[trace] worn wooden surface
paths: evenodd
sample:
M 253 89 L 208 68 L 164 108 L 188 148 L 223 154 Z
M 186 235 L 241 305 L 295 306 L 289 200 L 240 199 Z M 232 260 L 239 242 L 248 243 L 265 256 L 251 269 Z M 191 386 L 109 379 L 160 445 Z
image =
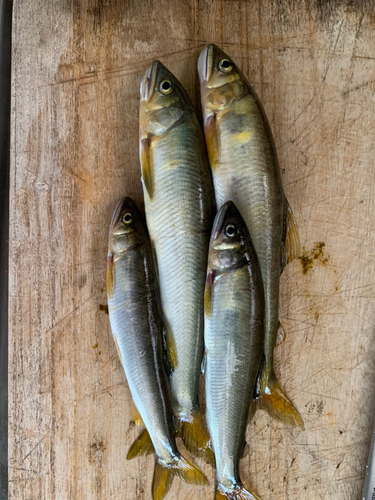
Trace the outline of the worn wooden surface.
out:
M 285 190 L 297 220 L 307 260 L 317 242 L 326 244 L 304 271 L 300 260 L 288 266 L 282 277 L 281 317 L 288 337 L 276 351 L 276 369 L 283 385 L 305 419 L 307 431 L 287 429 L 260 411 L 247 431 L 251 452 L 242 462 L 242 478 L 264 500 L 359 500 L 375 406 L 374 333 L 375 311 L 375 104 L 375 15 L 365 3 L 278 0 L 250 1 L 200 1 L 15 0 L 14 15 L 12 138 L 11 154 L 10 289 L 10 498 L 16 500 L 105 500 L 150 499 L 153 457 L 126 462 L 127 449 L 138 433 L 131 421 L 128 386 L 112 340 L 107 316 L 102 310 L 106 302 L 105 275 L 108 225 L 116 202 L 125 194 L 142 203 L 138 150 L 138 101 L 140 80 L 148 64 L 157 57 L 179 77 L 199 109 L 199 97 L 196 64 L 199 52 L 206 43 L 215 42 L 237 61 L 263 101 L 275 136 Z M 213 499 L 213 474 L 209 467 L 204 467 L 212 485 L 205 489 L 174 483 L 168 499 Z

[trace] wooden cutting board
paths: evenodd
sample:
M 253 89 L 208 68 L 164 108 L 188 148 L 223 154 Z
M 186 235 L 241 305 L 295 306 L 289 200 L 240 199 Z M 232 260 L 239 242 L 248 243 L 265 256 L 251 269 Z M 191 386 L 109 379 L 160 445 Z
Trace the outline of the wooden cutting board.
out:
M 196 0 L 121 1 L 111 0 L 18 0 L 14 2 L 10 235 L 10 498 L 16 500 L 109 500 L 149 499 L 154 457 L 125 461 L 128 448 L 139 432 L 131 420 L 128 386 L 113 342 L 105 309 L 107 234 L 112 211 L 120 197 L 127 195 L 142 205 L 138 145 L 139 83 L 151 60 L 158 58 L 180 79 L 200 112 L 196 63 L 201 48 L 213 41 L 235 59 L 261 98 L 274 133 L 285 190 L 299 226 L 305 257 L 290 264 L 281 277 L 281 316 L 287 339 L 275 351 L 277 372 L 281 382 L 305 420 L 307 431 L 289 429 L 260 411 L 247 430 L 250 453 L 242 462 L 242 478 L 264 500 L 360 500 L 375 406 L 375 168 L 375 13 L 366 2 L 267 0 L 262 1 Z M 210 479 L 210 488 L 194 488 L 176 480 L 167 499 L 213 499 L 214 477 L 212 470 L 198 461 Z

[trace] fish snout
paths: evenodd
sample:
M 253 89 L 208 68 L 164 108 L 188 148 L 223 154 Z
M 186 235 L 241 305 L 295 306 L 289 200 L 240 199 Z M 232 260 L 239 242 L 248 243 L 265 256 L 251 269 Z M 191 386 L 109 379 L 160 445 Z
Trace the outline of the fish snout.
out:
M 157 76 L 160 69 L 163 65 L 160 61 L 154 60 L 147 69 L 141 82 L 140 89 L 140 96 L 141 100 L 148 101 L 152 96 L 154 92 L 156 83 Z

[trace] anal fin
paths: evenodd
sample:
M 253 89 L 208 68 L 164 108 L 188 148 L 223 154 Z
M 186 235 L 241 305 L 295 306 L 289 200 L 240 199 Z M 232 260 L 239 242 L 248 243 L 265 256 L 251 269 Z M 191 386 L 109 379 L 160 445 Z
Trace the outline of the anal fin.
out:
M 259 497 L 245 489 L 243 485 L 241 484 L 229 489 L 224 487 L 219 483 L 217 486 L 215 493 L 215 500 L 260 500 Z
M 208 485 L 209 483 L 205 475 L 195 466 L 181 456 L 178 456 L 170 465 L 160 460 L 156 461 L 155 466 L 152 487 L 152 492 L 153 500 L 163 500 L 170 489 L 174 478 L 176 476 L 180 477 L 186 484 Z
M 214 454 L 210 447 L 210 438 L 208 430 L 204 422 L 202 415 L 198 409 L 191 416 L 189 420 L 181 420 L 181 424 L 177 434 L 183 441 L 187 450 L 195 456 L 199 458 L 203 458 L 208 464 L 215 465 L 215 459 Z
M 286 198 L 285 199 L 284 224 L 284 232 L 282 252 L 281 259 L 281 273 L 286 265 L 301 255 L 301 247 L 298 227 L 289 204 Z
M 292 403 L 288 398 L 280 386 L 276 378 L 276 376 L 273 371 L 268 381 L 265 376 L 266 371 L 264 369 L 260 383 L 261 388 L 260 397 L 254 401 L 258 408 L 263 409 L 268 412 L 271 416 L 279 419 L 286 425 L 292 427 L 298 427 L 304 430 L 305 426 L 302 417 Z
M 172 372 L 177 368 L 178 362 L 177 351 L 174 338 L 169 328 L 167 326 L 164 333 L 164 339 L 167 356 L 169 367 Z
M 148 455 L 154 453 L 154 447 L 149 434 L 146 428 L 134 442 L 131 446 L 128 452 L 127 456 L 127 460 L 131 460 L 136 457 L 144 455 Z

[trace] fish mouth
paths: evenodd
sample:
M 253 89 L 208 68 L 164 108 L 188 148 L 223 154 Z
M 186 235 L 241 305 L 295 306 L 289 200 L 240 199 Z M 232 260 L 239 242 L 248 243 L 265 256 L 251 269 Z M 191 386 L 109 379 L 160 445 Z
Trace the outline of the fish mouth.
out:
M 123 197 L 118 203 L 113 214 L 110 226 L 112 228 L 117 224 L 124 213 L 126 211 L 133 212 L 135 204 L 134 203 L 131 199 L 130 197 Z
M 214 50 L 217 46 L 213 44 L 210 44 L 203 49 L 200 54 L 198 61 L 198 72 L 200 80 L 200 83 L 207 82 L 210 78 L 212 74 L 213 70 L 214 56 Z
M 163 66 L 160 61 L 155 60 L 151 64 L 147 69 L 143 78 L 141 82 L 140 89 L 140 96 L 141 100 L 149 101 L 153 94 L 155 90 L 156 83 L 158 74 L 160 70 Z

